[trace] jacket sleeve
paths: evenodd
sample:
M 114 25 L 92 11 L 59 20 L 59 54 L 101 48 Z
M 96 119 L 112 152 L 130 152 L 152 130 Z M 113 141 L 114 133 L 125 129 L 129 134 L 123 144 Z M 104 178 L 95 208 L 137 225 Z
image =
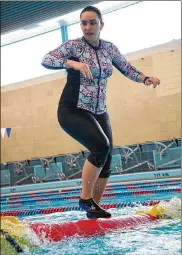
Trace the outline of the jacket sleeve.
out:
M 138 70 L 130 64 L 120 52 L 118 48 L 114 45 L 112 43 L 112 62 L 115 67 L 125 76 L 130 79 L 136 82 L 138 82 L 142 83 L 143 82 L 139 80 L 140 75 L 143 75 L 143 73 Z
M 41 63 L 45 68 L 52 69 L 66 69 L 66 63 L 69 57 L 71 57 L 73 49 L 73 41 L 67 41 L 57 48 L 52 51 L 51 51 L 44 56 Z

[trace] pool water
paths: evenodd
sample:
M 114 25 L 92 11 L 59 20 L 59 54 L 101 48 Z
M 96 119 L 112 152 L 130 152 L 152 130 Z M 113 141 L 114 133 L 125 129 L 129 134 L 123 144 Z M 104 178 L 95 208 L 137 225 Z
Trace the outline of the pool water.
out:
M 38 254 L 61 255 L 102 255 L 140 255 L 176 255 L 181 254 L 181 243 L 180 239 L 181 233 L 181 223 L 179 219 L 173 220 L 160 220 L 138 227 L 134 229 L 125 231 L 121 230 L 113 231 L 102 236 L 87 238 L 74 237 L 57 243 L 43 244 L 40 250 L 33 253 L 28 251 L 23 253 L 22 255 Z M 82 219 L 86 218 L 84 212 L 66 212 L 62 213 L 58 213 L 47 215 L 41 215 L 25 217 L 23 221 L 54 223 Z M 112 217 L 134 215 L 138 207 L 134 207 L 132 208 L 128 207 L 123 209 L 108 209 L 112 213 Z M 147 209 L 150 207 L 142 206 L 139 209 Z
M 168 192 L 157 193 L 149 194 L 143 194 L 137 195 L 131 194 L 127 194 L 127 192 L 132 190 L 124 190 L 124 192 L 121 188 L 120 190 L 113 190 L 105 191 L 105 194 L 109 193 L 111 194 L 116 192 L 120 193 L 123 192 L 123 194 L 121 195 L 116 195 L 116 197 L 103 197 L 102 199 L 102 203 L 108 203 L 129 202 L 141 202 L 153 200 L 153 201 L 158 200 L 166 200 L 174 196 L 179 196 L 179 193 L 173 192 L 172 191 Z M 52 199 L 49 201 L 40 201 L 38 202 L 34 200 L 38 199 L 45 198 L 45 195 L 36 198 L 28 197 L 22 197 L 21 200 L 21 209 L 27 209 L 42 208 L 40 209 L 62 206 L 77 206 L 78 204 L 78 199 L 70 199 L 68 200 L 63 197 L 69 196 L 61 193 L 60 195 L 56 194 L 51 194 L 46 196 L 47 199 Z M 2 199 L 1 210 L 3 211 L 14 210 L 18 210 L 20 209 L 20 205 L 16 204 L 4 204 L 8 201 Z M 151 190 L 170 189 L 180 188 L 180 184 L 175 184 L 175 183 L 171 186 L 161 187 L 159 186 L 155 189 Z M 70 196 L 77 196 L 81 194 L 78 190 L 74 195 L 74 192 L 70 192 L 69 195 Z M 145 190 L 147 189 L 148 190 L 152 188 L 150 187 L 146 187 L 148 188 L 143 187 L 142 189 L 135 189 L 135 191 Z M 20 199 L 15 199 L 12 201 L 17 201 Z
M 181 223 L 180 219 L 174 219 L 172 220 L 158 220 L 154 222 L 150 222 L 142 226 L 127 231 L 119 230 L 112 231 L 111 233 L 107 233 L 103 236 L 100 236 L 88 238 L 73 237 L 56 243 L 43 244 L 40 250 L 34 253 L 29 251 L 23 253 L 22 255 L 38 254 L 59 255 L 109 255 L 181 255 Z M 23 220 L 24 221 L 51 223 L 58 223 L 82 219 L 86 219 L 85 212 L 81 211 L 72 211 L 68 212 L 57 213 L 46 215 L 39 215 L 24 217 Z M 142 209 L 148 209 L 151 207 L 143 206 L 139 206 L 135 207 L 126 207 L 122 209 L 113 208 L 108 210 L 112 213 L 112 217 L 135 215 L 136 211 Z M 167 198 L 165 194 L 165 198 L 170 199 L 173 197 L 170 193 Z
M 164 220 L 157 220 L 129 230 L 118 229 L 101 236 L 87 238 L 75 237 L 77 236 L 54 243 L 44 242 L 39 250 L 31 251 L 27 249 L 22 255 L 36 255 L 40 254 L 57 255 L 181 255 L 181 219 L 166 219 Z M 52 214 L 24 216 L 20 218 L 25 222 L 41 222 L 51 224 L 86 219 L 86 215 L 84 211 L 67 211 L 65 212 L 59 212 Z M 102 204 L 109 203 L 128 202 L 158 200 L 170 200 L 173 196 L 180 197 L 180 192 L 164 192 L 162 193 L 145 194 L 135 196 L 134 195 L 115 197 L 103 197 Z M 51 207 L 70 206 L 78 205 L 78 199 L 72 200 L 47 201 L 46 203 L 40 202 L 40 204 L 31 204 L 31 200 L 27 199 L 30 203 L 22 206 L 8 205 L 4 206 L 3 211 L 11 210 L 47 208 Z M 152 207 L 137 204 L 135 207 L 113 208 L 107 210 L 111 213 L 113 218 L 118 217 L 135 216 L 137 210 L 146 210 Z M 175 184 L 172 188 L 179 188 L 180 184 Z M 156 189 L 165 189 L 162 187 L 156 187 Z M 164 188 L 171 188 L 171 185 Z
M 169 194 L 164 193 L 160 194 L 145 195 L 135 196 L 132 195 L 132 196 L 113 198 L 103 198 L 102 201 L 103 204 L 111 203 L 130 202 L 140 202 L 160 200 L 168 200 L 168 199 L 173 197 L 174 196 L 178 196 L 179 198 L 179 194 L 175 193 L 176 192 L 172 192 Z M 48 201 L 37 203 L 36 205 L 31 203 L 30 201 L 25 205 L 21 205 L 21 210 L 28 209 L 32 209 L 39 208 L 43 209 L 47 208 L 67 206 L 78 206 L 78 199 L 76 200 L 68 200 L 52 201 Z M 2 205 L 1 208 L 2 211 L 16 210 L 20 210 L 20 205 Z

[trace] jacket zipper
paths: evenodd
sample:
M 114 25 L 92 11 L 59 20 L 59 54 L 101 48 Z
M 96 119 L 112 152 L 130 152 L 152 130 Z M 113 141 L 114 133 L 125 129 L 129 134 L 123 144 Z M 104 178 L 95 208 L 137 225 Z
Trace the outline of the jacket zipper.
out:
M 97 50 L 96 52 L 95 50 L 97 59 L 99 66 L 99 73 L 98 86 L 97 101 L 95 112 L 96 115 L 97 111 L 97 110 L 99 102 L 100 87 L 101 70 L 100 62 L 98 57 Z

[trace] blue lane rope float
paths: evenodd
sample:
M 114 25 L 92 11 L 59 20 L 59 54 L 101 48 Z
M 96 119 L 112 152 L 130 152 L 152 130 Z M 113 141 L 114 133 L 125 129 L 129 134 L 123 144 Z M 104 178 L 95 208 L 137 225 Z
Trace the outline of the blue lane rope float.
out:
M 32 197 L 37 195 L 38 196 L 56 194 L 56 193 L 58 194 L 61 192 L 65 193 L 70 192 L 68 193 L 73 192 L 80 191 L 81 189 L 81 187 L 75 187 L 71 188 L 53 189 L 50 191 L 31 192 L 28 194 L 1 194 L 1 200 L 8 199 L 6 200 L 13 199 L 14 199 L 22 197 Z M 122 183 L 118 184 L 119 183 L 112 184 L 108 184 L 106 188 L 106 190 L 113 189 L 111 188 L 115 189 L 116 187 L 123 188 L 130 188 L 136 186 L 150 187 L 150 185 L 156 185 L 160 184 L 165 186 L 174 185 L 174 183 L 178 184 L 182 183 L 180 179 L 176 179 L 174 180 L 162 180 L 146 182 L 139 182 L 127 184 Z
M 6 198 L 2 198 L 1 200 L 2 202 L 13 201 L 24 201 L 29 200 L 29 201 L 41 198 L 49 198 L 53 196 L 56 198 L 63 197 L 68 193 L 66 192 L 62 191 L 58 193 L 59 192 L 53 192 L 48 194 L 44 194 L 40 196 L 33 194 L 34 195 L 30 194 L 25 196 L 21 196 Z M 106 194 L 112 191 L 119 190 L 131 191 L 133 189 L 139 189 L 143 190 L 146 188 L 157 188 L 163 186 L 172 186 L 181 185 L 181 182 L 177 182 L 175 183 L 165 184 L 153 185 L 135 186 L 126 187 L 118 186 L 110 188 L 105 190 L 105 194 Z M 69 192 L 69 194 L 80 194 L 81 192 L 81 188 L 80 190 L 74 191 Z
M 58 207 L 54 208 L 38 209 L 31 209 L 12 211 L 2 212 L 1 211 L 0 216 L 16 216 L 21 217 L 34 215 L 49 214 L 58 212 L 75 211 L 84 211 L 78 206 L 70 206 L 68 207 Z M 157 204 L 161 201 L 159 200 L 155 200 L 157 201 L 150 200 L 152 201 L 148 201 L 142 202 L 143 201 L 131 202 L 123 202 L 115 203 L 103 204 L 102 207 L 103 208 L 105 209 L 116 208 L 118 209 L 128 207 L 134 207 L 139 205 L 142 206 L 152 206 Z M 166 201 L 168 201 L 167 199 Z
M 155 194 L 166 193 L 177 192 L 181 192 L 181 188 L 170 188 L 166 189 L 152 190 L 132 191 L 128 191 L 112 193 L 107 194 L 103 194 L 103 197 L 116 197 L 114 198 L 125 196 L 138 196 L 148 194 Z M 50 203 L 52 201 L 58 201 L 71 200 L 75 200 L 80 198 L 80 196 L 63 196 L 65 197 L 51 198 L 47 199 L 44 198 L 35 200 L 19 201 L 14 202 L 12 201 L 2 202 L 1 205 L 22 205 L 28 205 L 33 204 L 37 205 L 44 202 Z

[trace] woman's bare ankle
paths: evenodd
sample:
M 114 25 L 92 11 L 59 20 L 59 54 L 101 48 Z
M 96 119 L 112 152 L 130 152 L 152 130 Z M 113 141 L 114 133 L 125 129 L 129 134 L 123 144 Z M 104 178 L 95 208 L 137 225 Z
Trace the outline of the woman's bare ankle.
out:
M 94 198 L 90 195 L 81 195 L 80 198 L 86 200 L 92 198 Z

